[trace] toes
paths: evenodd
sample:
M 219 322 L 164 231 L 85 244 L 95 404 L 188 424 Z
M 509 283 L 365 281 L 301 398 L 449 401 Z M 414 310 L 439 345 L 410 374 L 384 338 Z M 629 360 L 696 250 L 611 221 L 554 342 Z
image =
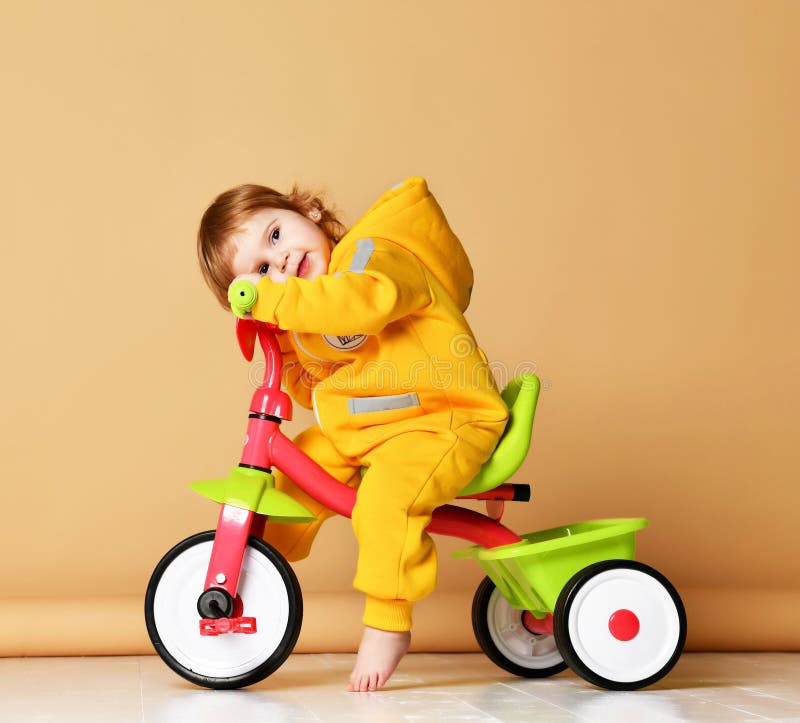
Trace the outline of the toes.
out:
M 352 692 L 365 692 L 368 688 L 369 682 L 369 678 L 357 671 L 353 671 L 349 679 L 347 687 L 347 691 Z
M 361 673 L 354 670 L 349 679 L 346 689 L 349 692 L 366 692 L 378 690 L 382 688 L 390 676 L 382 672 L 368 673 Z

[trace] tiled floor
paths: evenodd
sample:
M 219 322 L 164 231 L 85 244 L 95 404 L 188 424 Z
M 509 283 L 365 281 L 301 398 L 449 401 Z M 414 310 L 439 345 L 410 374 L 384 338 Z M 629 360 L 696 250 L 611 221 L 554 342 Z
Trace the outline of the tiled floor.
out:
M 375 723 L 394 721 L 458 720 L 561 723 L 568 721 L 660 722 L 673 721 L 800 721 L 800 654 L 729 654 L 687 653 L 666 678 L 647 690 L 634 692 L 599 691 L 568 672 L 546 680 L 527 680 L 509 676 L 480 654 L 412 654 L 406 658 L 386 689 L 376 693 L 350 694 L 343 689 L 355 656 L 340 654 L 292 656 L 275 674 L 249 689 L 237 691 L 212 691 L 194 687 L 174 674 L 155 656 L 129 657 L 0 659 L 0 721 L 117 722 L 137 721 L 175 723 L 274 721 L 369 721 Z

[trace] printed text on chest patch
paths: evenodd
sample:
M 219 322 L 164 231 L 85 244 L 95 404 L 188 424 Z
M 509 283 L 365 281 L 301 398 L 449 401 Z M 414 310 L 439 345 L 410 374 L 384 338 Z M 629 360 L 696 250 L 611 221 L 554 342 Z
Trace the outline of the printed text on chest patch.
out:
M 352 350 L 357 348 L 364 344 L 367 339 L 367 335 L 362 334 L 358 335 L 341 336 L 331 335 L 321 335 L 328 345 L 335 349 L 343 351 L 346 350 Z

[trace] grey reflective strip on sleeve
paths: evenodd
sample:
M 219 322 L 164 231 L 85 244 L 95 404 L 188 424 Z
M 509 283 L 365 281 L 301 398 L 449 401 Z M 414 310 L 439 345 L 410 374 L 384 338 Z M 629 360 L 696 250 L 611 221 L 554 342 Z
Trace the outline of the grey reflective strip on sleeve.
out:
M 409 394 L 382 396 L 352 398 L 348 399 L 348 407 L 350 414 L 359 414 L 380 411 L 394 410 L 421 406 L 420 405 L 417 393 L 407 393 Z
M 374 242 L 372 238 L 361 239 L 356 242 L 357 246 L 357 250 L 352 259 L 348 271 L 356 273 L 363 273 L 368 263 L 375 248 Z

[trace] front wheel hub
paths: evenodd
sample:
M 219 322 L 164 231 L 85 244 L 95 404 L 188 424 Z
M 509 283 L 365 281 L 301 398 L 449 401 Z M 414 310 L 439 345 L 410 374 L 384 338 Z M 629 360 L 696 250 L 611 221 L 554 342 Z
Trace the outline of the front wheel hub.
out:
M 227 591 L 221 589 L 213 588 L 202 593 L 198 599 L 197 606 L 198 612 L 203 619 L 212 619 L 229 618 L 233 614 L 234 604 L 233 599 Z

